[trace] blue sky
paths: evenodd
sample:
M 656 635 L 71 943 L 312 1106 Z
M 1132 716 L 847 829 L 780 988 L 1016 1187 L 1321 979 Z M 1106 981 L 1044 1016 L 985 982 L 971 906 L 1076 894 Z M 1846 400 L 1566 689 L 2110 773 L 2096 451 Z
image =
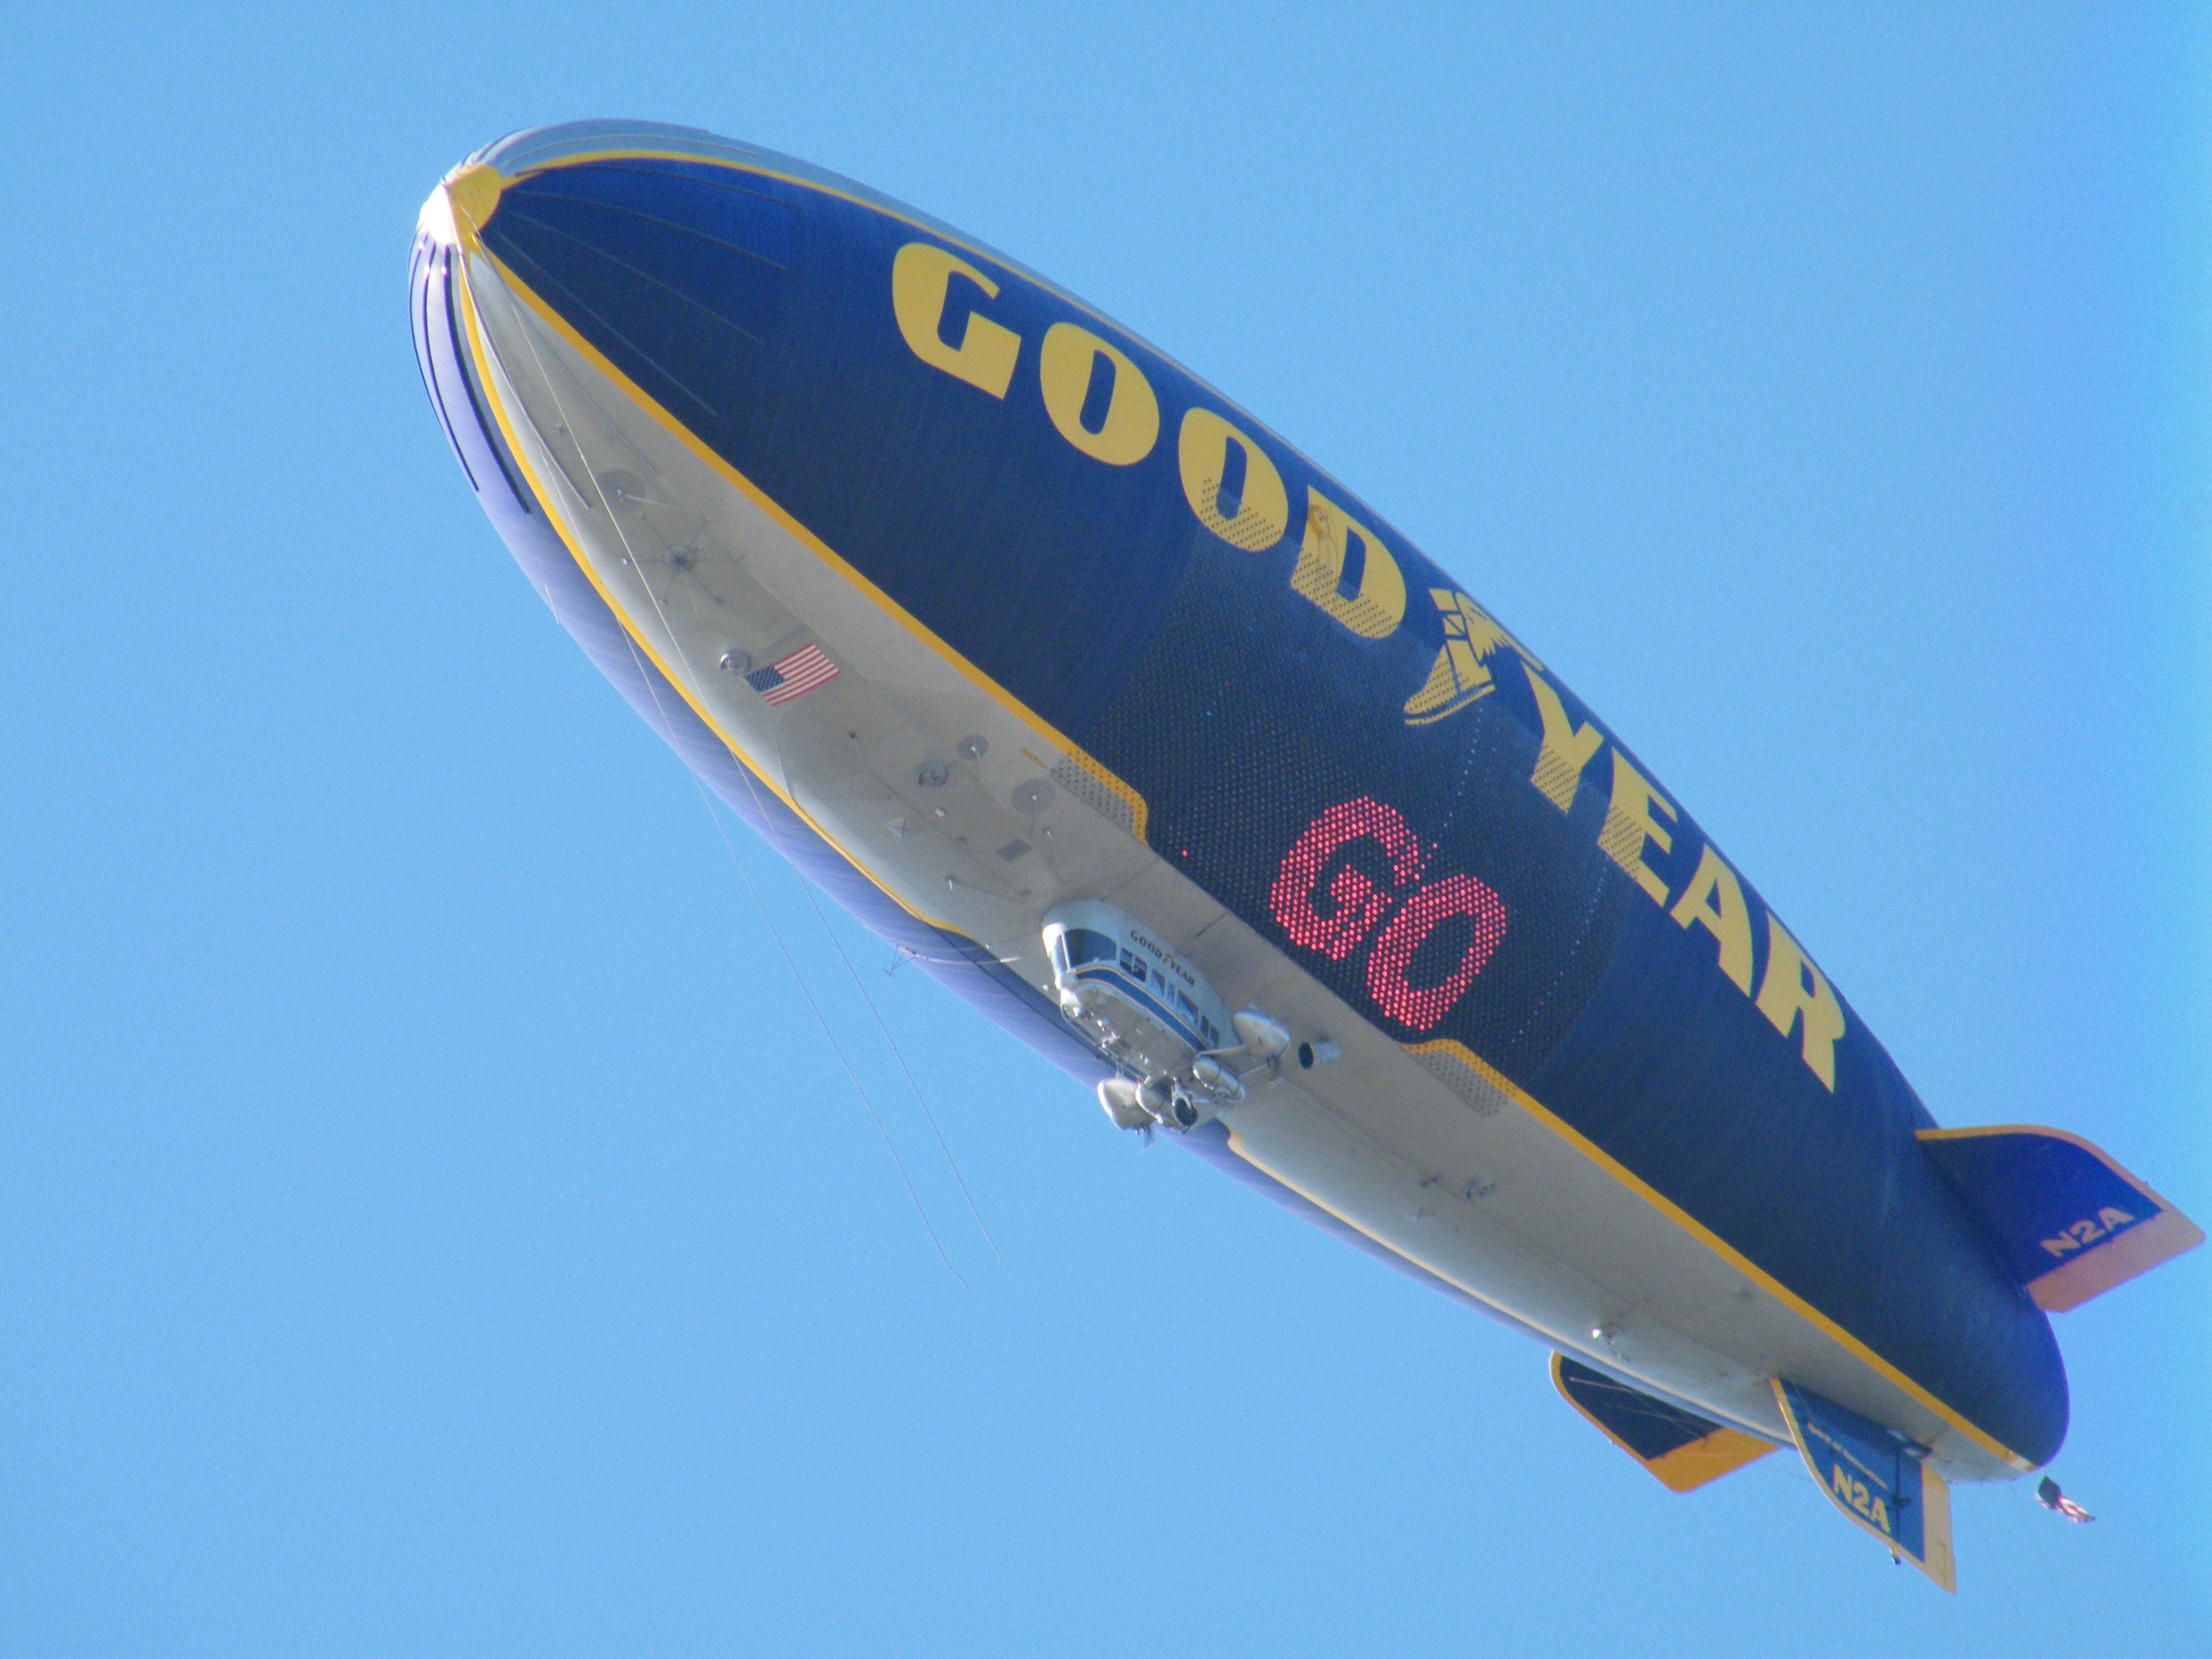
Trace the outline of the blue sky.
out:
M 1140 1154 L 1074 1085 L 836 919 L 1004 1253 L 990 1254 L 795 878 L 738 830 L 737 848 L 877 1097 L 966 1285 L 940 1266 L 687 778 L 550 619 L 480 516 L 424 401 L 406 337 L 404 258 L 421 198 L 466 151 L 517 125 L 597 114 L 685 121 L 797 153 L 908 199 L 1053 276 L 1217 383 L 1391 516 L 1602 711 L 1785 914 L 1947 1122 L 2046 1121 L 2089 1134 L 2203 1218 L 2211 1217 L 2212 633 L 2208 633 L 2207 40 L 2177 14 L 2067 8 L 1329 10 L 1124 6 L 1091 24 L 1030 9 L 438 7 L 12 10 L 0 23 L 0 1630 L 21 1653 L 1944 1653 L 2198 1650 L 2212 1629 L 2211 1250 L 2063 1318 L 2075 1424 L 2057 1472 L 2101 1517 L 2069 1529 L 2014 1486 L 1958 1494 L 1959 1597 L 1895 1570 L 1780 1456 L 1687 1498 L 1667 1494 L 1553 1397 L 1539 1350 L 1331 1243 L 1166 1146 Z

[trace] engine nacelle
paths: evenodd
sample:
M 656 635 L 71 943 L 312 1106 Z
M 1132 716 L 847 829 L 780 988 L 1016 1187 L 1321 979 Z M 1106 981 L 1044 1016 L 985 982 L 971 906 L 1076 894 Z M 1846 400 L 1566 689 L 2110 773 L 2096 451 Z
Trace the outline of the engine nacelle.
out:
M 1202 1054 L 1196 1059 L 1192 1068 L 1192 1076 L 1200 1091 L 1221 1105 L 1233 1104 L 1244 1098 L 1245 1086 L 1240 1077 L 1213 1054 Z
M 1155 1078 L 1139 1081 L 1121 1076 L 1103 1080 L 1097 1091 L 1101 1107 L 1116 1127 L 1125 1130 L 1147 1129 L 1157 1127 L 1184 1133 L 1213 1119 L 1217 1106 L 1204 1095 L 1172 1079 Z
M 1149 1114 L 1164 1127 L 1184 1133 L 1212 1120 L 1215 1114 L 1213 1104 L 1200 1093 L 1176 1080 L 1158 1078 L 1147 1079 L 1139 1088 L 1139 1099 Z

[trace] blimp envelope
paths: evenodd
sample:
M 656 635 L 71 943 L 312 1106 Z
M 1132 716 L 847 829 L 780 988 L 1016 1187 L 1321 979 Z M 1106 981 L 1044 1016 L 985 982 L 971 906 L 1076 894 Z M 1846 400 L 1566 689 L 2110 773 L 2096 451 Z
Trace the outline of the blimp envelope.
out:
M 1644 761 L 1536 652 L 1356 492 L 1185 368 L 1034 271 L 928 216 L 803 161 L 684 128 L 585 122 L 514 135 L 456 167 L 424 206 L 410 268 L 415 348 L 441 426 L 484 512 L 563 628 L 715 795 L 904 955 L 1090 1086 L 1116 1128 L 1158 1133 L 1319 1226 L 1557 1353 L 1562 1393 L 1655 1476 L 1687 1490 L 1825 1422 L 1875 1425 L 1933 1482 L 2013 1479 L 2057 1455 L 2069 1418 L 2064 1370 L 2047 1314 L 2194 1242 L 2186 1219 L 2092 1148 L 1944 1131 L 1804 942 Z M 1901 1465 L 1881 1502 L 1917 1514 Z

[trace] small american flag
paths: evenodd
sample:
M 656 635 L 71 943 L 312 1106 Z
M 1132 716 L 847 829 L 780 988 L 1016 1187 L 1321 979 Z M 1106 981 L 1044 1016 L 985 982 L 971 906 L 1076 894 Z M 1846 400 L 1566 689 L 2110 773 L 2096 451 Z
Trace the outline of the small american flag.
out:
M 809 644 L 774 664 L 744 676 L 747 684 L 773 706 L 797 699 L 836 678 L 840 672 L 816 644 Z
M 2054 1480 L 2045 1476 L 2040 1483 L 2035 1496 L 2041 1504 L 2073 1522 L 2084 1523 L 2094 1521 L 2094 1516 L 2078 1503 L 2065 1495 Z

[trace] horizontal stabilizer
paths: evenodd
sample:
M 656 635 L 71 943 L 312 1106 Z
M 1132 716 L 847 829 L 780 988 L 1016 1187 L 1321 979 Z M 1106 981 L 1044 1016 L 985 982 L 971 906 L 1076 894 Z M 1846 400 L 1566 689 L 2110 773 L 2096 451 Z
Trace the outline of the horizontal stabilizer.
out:
M 1929 1156 L 1966 1201 L 2039 1306 L 2048 1311 L 2064 1311 L 2203 1242 L 2203 1231 L 2090 1142 L 2061 1131 L 2030 1127 L 1921 1130 L 1918 1137 Z
M 1689 1492 L 1775 1450 L 1773 1443 L 1724 1426 L 1633 1389 L 1556 1352 L 1551 1363 L 1554 1384 L 1569 1403 L 1672 1491 Z
M 1817 1484 L 1845 1516 L 1886 1544 L 1896 1556 L 1910 1559 L 1945 1591 L 1956 1591 L 1948 1486 L 1922 1462 L 1926 1450 L 1881 1425 L 1779 1378 L 1773 1384 L 1784 1416 Z

